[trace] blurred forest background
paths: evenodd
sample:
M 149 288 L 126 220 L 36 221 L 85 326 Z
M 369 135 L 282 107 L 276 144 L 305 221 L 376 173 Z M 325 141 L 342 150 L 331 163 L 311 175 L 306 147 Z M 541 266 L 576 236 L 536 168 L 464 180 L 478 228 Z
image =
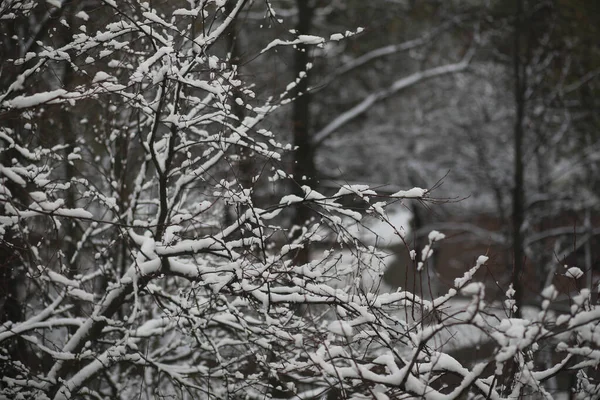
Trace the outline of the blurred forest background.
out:
M 411 1 L 407 0 L 351 1 L 301 1 L 276 1 L 281 18 L 296 20 L 296 34 L 325 36 L 352 26 L 365 28 L 362 33 L 342 42 L 331 41 L 318 48 L 282 49 L 253 61 L 246 58 L 261 49 L 261 26 L 252 26 L 253 12 L 248 11 L 230 43 L 233 59 L 242 71 L 264 81 L 264 90 L 278 92 L 289 79 L 302 73 L 307 60 L 313 65 L 295 89 L 299 99 L 270 122 L 274 131 L 289 132 L 289 141 L 298 149 L 289 157 L 297 183 L 303 177 L 325 193 L 345 184 L 366 184 L 391 193 L 406 187 L 436 188 L 433 193 L 440 205 L 398 205 L 396 212 L 408 233 L 408 246 L 421 250 L 431 229 L 443 231 L 447 236 L 429 266 L 429 285 L 444 292 L 451 284 L 451 279 L 469 268 L 478 255 L 487 254 L 491 259 L 488 269 L 480 272 L 493 293 L 504 294 L 512 281 L 517 302 L 538 302 L 541 289 L 554 282 L 567 293 L 571 283 L 556 278 L 564 274 L 564 265 L 576 265 L 586 272 L 578 284 L 592 287 L 600 261 L 598 200 L 600 155 L 600 112 L 598 100 L 600 65 L 600 3 L 586 0 L 520 1 Z M 397 240 L 383 281 L 390 287 L 413 287 L 412 266 L 407 246 Z M 240 164 L 241 173 L 248 168 L 256 172 L 262 165 Z M 309 213 L 298 212 L 296 223 L 310 217 Z M 255 191 L 257 197 L 273 188 L 266 186 Z M 278 21 L 273 19 L 271 29 L 277 29 Z
M 294 147 L 284 164 L 293 175 L 295 191 L 306 182 L 323 193 L 334 193 L 342 184 L 367 184 L 389 194 L 406 187 L 429 188 L 439 204 L 398 204 L 393 213 L 409 235 L 402 241 L 381 239 L 392 255 L 383 279 L 388 288 L 415 286 L 409 248 L 422 249 L 432 228 L 448 235 L 429 264 L 429 287 L 442 292 L 483 253 L 491 257 L 487 270 L 480 272 L 493 293 L 503 294 L 512 282 L 517 301 L 539 301 L 538 292 L 563 274 L 564 264 L 579 266 L 585 273 L 577 284 L 592 287 L 600 263 L 599 221 L 600 113 L 598 99 L 600 64 L 600 4 L 594 0 L 488 0 L 369 0 L 271 0 L 274 12 L 265 26 L 263 1 L 249 2 L 217 47 L 244 76 L 251 76 L 260 94 L 280 93 L 293 78 L 298 84 L 288 88 L 296 100 L 267 118 L 266 125 Z M 41 39 L 67 43 L 83 15 L 94 15 L 85 25 L 103 27 L 103 13 L 95 12 L 95 1 L 66 2 L 59 9 L 48 5 L 49 14 L 38 21 L 11 20 L 2 26 L 1 60 L 22 58 Z M 40 118 L 46 139 L 66 144 L 67 153 L 77 146 L 108 143 L 112 125 L 118 125 L 115 105 L 106 104 L 106 108 L 96 110 L 97 120 L 80 120 L 76 109 L 53 112 L 50 106 Z M 260 178 L 265 167 L 252 153 L 242 151 L 224 174 L 237 174 L 240 181 L 252 186 L 255 205 L 289 190 L 289 181 L 275 182 Z M 116 183 L 128 181 L 126 161 L 136 150 L 118 136 L 111 165 Z M 317 47 L 300 43 L 261 53 L 274 33 L 280 38 L 316 35 L 327 40 Z M 58 79 L 63 87 L 75 86 L 77 77 L 68 67 L 37 83 L 41 88 L 55 86 Z M 6 65 L 0 76 L 0 87 L 12 84 L 17 68 Z M 310 208 L 298 208 L 290 221 L 298 225 L 311 218 Z M 334 34 L 350 27 L 363 28 L 360 33 L 342 41 Z M 104 65 L 101 56 L 91 68 L 112 69 L 118 76 L 118 65 Z M 298 256 L 298 262 L 307 261 L 317 249 L 306 248 Z M 242 118 L 245 108 L 232 100 L 233 111 Z M 173 4 L 152 2 L 157 11 Z M 22 118 L 5 114 L 3 124 Z M 360 200 L 348 199 L 349 204 L 361 208 Z M 291 20 L 296 31 L 287 32 Z M 75 173 L 66 166 L 65 175 Z

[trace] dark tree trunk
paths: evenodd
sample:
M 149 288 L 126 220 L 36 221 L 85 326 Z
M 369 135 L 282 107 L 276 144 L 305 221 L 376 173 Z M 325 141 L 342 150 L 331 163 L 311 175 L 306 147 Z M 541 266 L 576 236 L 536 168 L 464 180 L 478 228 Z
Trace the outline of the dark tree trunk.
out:
M 296 90 L 292 93 L 296 99 L 293 105 L 293 140 L 295 148 L 293 163 L 294 190 L 297 195 L 303 196 L 301 185 L 314 184 L 316 179 L 315 154 L 314 148 L 311 142 L 310 121 L 310 96 L 307 92 L 309 83 L 309 75 L 308 70 L 306 76 L 297 83 Z M 297 0 L 298 14 L 298 20 L 296 28 L 297 34 L 309 34 L 314 10 L 309 1 L 305 0 Z M 309 60 L 308 47 L 303 44 L 298 44 L 294 60 L 294 78 L 297 78 L 302 71 L 306 71 L 306 66 Z M 303 206 L 298 206 L 292 221 L 293 225 L 301 229 L 313 214 L 310 208 Z M 297 264 L 303 264 L 308 262 L 310 257 L 310 250 L 306 247 L 298 251 L 295 260 Z M 297 238 L 301 230 L 296 233 Z
M 517 9 L 515 17 L 514 62 L 515 94 L 516 117 L 514 129 L 514 180 L 512 210 L 512 234 L 513 256 L 512 284 L 515 292 L 514 297 L 516 309 L 513 317 L 520 318 L 522 314 L 523 292 L 522 278 L 525 263 L 522 228 L 524 220 L 524 211 L 525 201 L 523 147 L 524 131 L 526 76 L 526 66 L 521 58 L 522 54 L 521 44 L 524 26 L 524 19 L 523 0 L 517 0 Z
M 251 188 L 253 184 L 253 165 L 251 157 L 251 153 L 248 148 L 239 146 L 236 151 L 239 158 L 236 178 L 239 185 L 245 189 Z M 238 41 L 237 32 L 238 26 L 236 17 L 230 24 L 228 28 L 227 38 L 228 44 L 228 49 L 230 53 L 230 62 L 232 66 L 236 68 L 239 74 L 242 63 L 241 58 L 240 47 Z M 232 99 L 231 107 L 234 114 L 240 121 L 243 121 L 246 113 L 243 105 L 236 102 L 235 99 Z M 241 97 L 240 89 L 234 88 L 232 91 L 235 97 Z M 228 15 L 233 9 L 233 2 L 229 5 Z
M 233 171 L 238 185 L 245 190 L 253 187 L 254 165 L 251 152 L 247 147 L 238 146 L 235 151 L 238 158 L 236 162 L 232 163 Z M 227 49 L 230 54 L 230 65 L 240 73 L 241 64 L 241 56 L 237 33 L 238 26 L 237 17 L 232 20 L 227 29 L 226 40 L 227 38 Z M 232 91 L 233 95 L 231 101 L 232 112 L 239 121 L 243 121 L 245 116 L 245 110 L 244 105 L 238 104 L 235 100 L 236 97 L 242 97 L 240 92 L 236 87 Z M 224 223 L 227 227 L 232 224 L 243 210 L 238 210 L 235 206 L 231 206 L 226 209 L 224 216 L 225 220 Z M 233 11 L 235 4 L 233 1 L 226 4 L 226 12 L 228 15 Z
M 516 115 L 513 135 L 514 155 L 514 168 L 512 202 L 512 231 L 513 265 L 511 281 L 513 290 L 514 309 L 510 311 L 514 318 L 522 318 L 523 291 L 522 278 L 525 264 L 522 228 L 524 220 L 524 204 L 525 200 L 524 183 L 523 143 L 524 135 L 525 99 L 526 77 L 525 65 L 522 59 L 522 48 L 521 43 L 523 39 L 524 21 L 524 9 L 523 0 L 516 0 L 516 7 L 514 27 L 514 46 L 513 65 Z M 505 394 L 509 393 L 514 383 L 514 377 L 518 375 L 519 364 L 517 360 L 513 359 L 504 366 L 503 384 Z

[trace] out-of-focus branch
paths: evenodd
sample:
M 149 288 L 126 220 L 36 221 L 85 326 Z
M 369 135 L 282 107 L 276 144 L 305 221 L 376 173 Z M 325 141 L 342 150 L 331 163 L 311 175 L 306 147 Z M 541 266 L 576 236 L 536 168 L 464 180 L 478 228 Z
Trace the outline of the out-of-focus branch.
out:
M 426 236 L 431 230 L 452 231 L 457 231 L 471 234 L 479 238 L 489 239 L 496 244 L 502 245 L 506 245 L 507 243 L 506 237 L 500 233 L 482 228 L 470 223 L 448 222 L 446 223 L 439 223 L 429 224 L 422 229 L 415 232 L 415 236 Z
M 367 111 L 375 104 L 419 83 L 437 77 L 465 71 L 468 67 L 473 57 L 475 50 L 473 46 L 466 54 L 460 62 L 440 66 L 416 72 L 406 77 L 400 79 L 396 81 L 388 88 L 377 91 L 369 95 L 360 102 L 348 110 L 341 114 L 314 135 L 313 140 L 313 144 L 317 146 L 321 144 L 330 136 L 341 128 Z
M 331 73 L 324 81 L 320 83 L 318 88 L 311 90 L 313 94 L 328 86 L 331 82 L 345 74 L 357 69 L 377 59 L 399 53 L 411 50 L 424 45 L 430 42 L 439 35 L 451 27 L 455 21 L 449 21 L 430 31 L 420 37 L 401 43 L 384 46 L 370 51 L 346 63 Z

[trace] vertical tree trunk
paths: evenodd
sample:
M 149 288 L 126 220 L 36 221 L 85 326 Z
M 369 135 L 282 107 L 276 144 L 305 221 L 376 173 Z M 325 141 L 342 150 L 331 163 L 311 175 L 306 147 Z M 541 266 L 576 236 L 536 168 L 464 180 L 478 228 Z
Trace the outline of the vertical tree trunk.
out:
M 233 168 L 233 171 L 238 185 L 245 189 L 251 188 L 253 184 L 253 164 L 250 150 L 240 146 L 236 148 L 238 160 Z M 237 33 L 237 16 L 231 22 L 227 29 L 226 37 L 227 43 L 227 49 L 230 54 L 230 64 L 232 68 L 236 68 L 239 74 L 241 66 L 239 47 Z M 245 114 L 245 109 L 243 105 L 239 104 L 235 101 L 235 97 L 241 97 L 239 89 L 235 88 L 232 91 L 231 105 L 233 113 L 240 121 L 243 121 Z M 225 226 L 231 225 L 242 211 L 235 208 L 235 206 L 226 207 L 224 215 L 224 222 Z M 228 15 L 234 10 L 235 2 L 228 2 L 226 6 L 226 14 Z
M 244 147 L 238 147 L 236 150 L 239 158 L 237 172 L 238 176 L 236 177 L 239 184 L 245 189 L 251 188 L 253 176 L 253 164 L 251 158 L 250 150 Z M 239 48 L 237 33 L 237 16 L 230 24 L 228 28 L 227 38 L 228 44 L 228 49 L 230 53 L 230 64 L 237 69 L 240 74 L 241 62 L 241 54 Z M 233 99 L 231 106 L 235 116 L 241 121 L 243 121 L 246 113 L 243 105 L 239 104 Z M 235 97 L 240 96 L 240 91 L 235 87 L 232 91 Z M 228 9 L 227 14 L 231 13 L 233 9 L 234 3 L 228 4 Z
M 295 191 L 299 196 L 303 196 L 301 185 L 313 183 L 316 177 L 315 156 L 314 148 L 311 142 L 310 125 L 310 97 L 307 92 L 309 83 L 309 75 L 308 70 L 306 75 L 298 84 L 292 94 L 296 97 L 293 107 L 293 142 L 295 149 L 293 163 L 293 172 L 295 184 Z M 297 34 L 309 34 L 314 10 L 309 0 L 297 0 L 298 14 L 298 21 L 296 27 Z M 309 60 L 308 47 L 304 44 L 298 44 L 294 60 L 294 76 L 298 77 L 302 71 L 306 71 L 306 67 Z M 311 217 L 312 213 L 309 207 L 300 206 L 296 208 L 294 217 L 292 221 L 293 226 L 302 227 Z M 303 248 L 297 254 L 295 260 L 296 264 L 303 264 L 309 261 L 310 253 L 308 248 Z
M 64 158 L 65 162 L 64 177 L 65 182 L 69 182 L 71 185 L 65 194 L 65 204 L 67 208 L 73 209 L 77 207 L 76 202 L 76 187 L 71 182 L 76 178 L 77 171 L 72 161 L 68 161 L 68 157 L 73 151 L 77 144 L 77 136 L 73 127 L 72 114 L 74 113 L 69 108 L 65 107 L 60 110 L 60 118 L 58 121 L 57 131 L 62 132 L 62 138 L 57 138 L 58 142 L 61 140 L 66 146 L 64 150 Z M 64 222 L 64 257 L 61 263 L 61 267 L 65 269 L 64 273 L 70 278 L 72 278 L 81 272 L 79 269 L 77 260 L 74 259 L 77 251 L 77 240 L 78 234 L 75 220 Z M 72 1 L 68 0 L 63 3 L 63 14 L 68 23 L 68 27 L 62 27 L 63 33 L 60 38 L 62 42 L 66 44 L 72 42 L 73 32 L 71 27 L 74 22 L 73 19 Z M 68 89 L 72 84 L 75 72 L 71 64 L 67 63 L 61 81 L 62 87 Z M 82 314 L 82 303 L 79 301 L 73 301 L 72 315 L 79 316 Z M 69 327 L 70 334 L 75 334 L 76 328 L 74 327 Z
M 526 74 L 525 65 L 521 58 L 521 42 L 523 34 L 524 20 L 523 0 L 517 0 L 517 9 L 515 17 L 514 52 L 514 66 L 516 119 L 514 129 L 514 180 L 512 210 L 512 232 L 513 260 L 512 281 L 516 309 L 514 316 L 519 319 L 522 315 L 523 291 L 521 278 L 524 270 L 524 254 L 522 228 L 524 220 L 524 211 L 525 201 L 523 149 L 525 106 Z
M 591 220 L 591 214 L 589 206 L 585 210 L 584 222 L 586 242 L 584 246 L 585 256 L 585 269 L 586 273 L 585 278 L 585 287 L 589 289 L 593 293 L 593 269 L 592 252 L 591 243 L 593 239 L 593 234 Z
M 27 270 L 25 265 L 28 254 L 26 243 L 9 229 L 0 239 L 0 325 L 10 322 L 16 324 L 24 319 L 24 310 L 25 304 L 22 303 L 23 279 Z M 27 343 L 22 337 L 16 337 L 16 343 L 4 344 L 6 351 L 13 360 L 18 360 L 28 367 L 35 368 L 34 355 L 28 348 Z M 12 194 L 12 198 L 25 204 L 27 200 L 23 189 L 9 180 L 3 184 Z M 0 165 L 10 165 L 10 160 L 21 156 L 16 150 L 10 150 L 0 154 Z M 14 377 L 19 372 L 0 364 L 0 376 Z M 4 207 L 0 207 L 0 216 L 4 216 Z M 0 139 L 0 146 L 9 145 Z M 0 202 L 5 200 L 0 196 Z
M 522 59 L 522 52 L 521 43 L 523 39 L 524 19 L 524 13 L 523 0 L 516 0 L 516 7 L 514 27 L 514 44 L 513 69 L 515 84 L 514 90 L 515 98 L 516 115 L 513 135 L 514 155 L 514 168 L 512 202 L 512 231 L 513 265 L 511 283 L 514 291 L 513 298 L 515 307 L 511 310 L 513 318 L 521 318 L 523 301 L 522 277 L 524 269 L 524 255 L 522 229 L 524 218 L 524 174 L 523 151 L 526 82 L 525 75 L 525 66 Z M 519 362 L 515 358 L 505 365 L 503 380 L 504 394 L 510 393 L 519 369 Z
M 513 135 L 514 155 L 514 168 L 512 202 L 512 231 L 513 265 L 511 281 L 513 292 L 514 307 L 511 311 L 513 318 L 522 318 L 523 294 L 523 288 L 522 277 L 525 263 L 524 256 L 522 227 L 525 216 L 525 198 L 523 176 L 524 171 L 523 158 L 523 142 L 524 130 L 523 121 L 525 117 L 525 89 L 526 85 L 525 72 L 525 66 L 522 59 L 522 53 L 521 42 L 523 38 L 524 19 L 523 0 L 516 0 L 514 35 L 513 71 L 515 83 L 515 105 L 516 111 Z M 505 367 L 503 383 L 505 395 L 510 393 L 519 370 L 519 362 L 513 358 Z

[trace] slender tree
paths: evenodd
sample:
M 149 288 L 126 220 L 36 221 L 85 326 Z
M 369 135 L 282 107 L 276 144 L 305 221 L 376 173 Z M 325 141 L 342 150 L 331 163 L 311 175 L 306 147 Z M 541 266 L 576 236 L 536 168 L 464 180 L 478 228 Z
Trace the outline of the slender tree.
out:
M 309 65 L 310 57 L 310 47 L 303 42 L 298 44 L 294 54 L 293 69 L 293 76 L 298 80 L 291 94 L 296 98 L 293 104 L 292 121 L 294 153 L 293 154 L 293 180 L 296 194 L 305 195 L 302 186 L 316 184 L 317 175 L 315 164 L 315 150 L 313 144 L 311 128 L 311 95 L 308 89 L 309 85 L 310 71 Z M 310 35 L 313 16 L 316 7 L 313 1 L 307 0 L 296 0 L 298 13 L 295 31 L 299 35 Z M 306 224 L 314 214 L 305 204 L 296 208 L 292 223 L 299 232 L 304 229 Z M 299 248 L 295 260 L 299 264 L 307 264 L 310 259 L 310 249 L 307 245 Z M 299 236 L 298 232 L 295 237 Z

